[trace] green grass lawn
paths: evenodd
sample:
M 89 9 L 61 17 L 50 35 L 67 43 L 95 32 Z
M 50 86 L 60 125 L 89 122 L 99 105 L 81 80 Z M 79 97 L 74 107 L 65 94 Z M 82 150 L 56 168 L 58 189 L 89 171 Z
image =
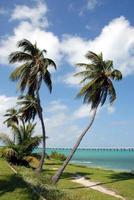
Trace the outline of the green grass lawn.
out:
M 69 165 L 65 171 L 61 179 L 58 184 L 58 187 L 68 191 L 71 193 L 77 193 L 81 197 L 85 196 L 85 199 L 94 200 L 101 200 L 99 199 L 108 200 L 113 200 L 118 198 L 111 197 L 108 195 L 106 195 L 88 188 L 89 189 L 85 189 L 82 185 L 74 183 L 71 182 L 72 177 L 77 175 L 78 174 L 86 177 L 93 181 L 100 182 L 101 182 L 103 186 L 110 189 L 115 191 L 119 194 L 124 197 L 128 200 L 134 200 L 134 176 L 130 173 L 122 172 L 118 172 L 107 170 L 100 169 L 90 168 L 83 166 L 81 166 Z M 49 162 L 47 164 L 47 168 L 49 171 L 49 173 L 53 173 L 53 168 L 57 168 L 60 166 L 59 165 Z
M 14 174 L 12 170 L 11 170 L 7 164 L 7 162 L 1 159 L 0 160 L 0 200 L 38 200 L 38 196 L 37 198 L 36 194 L 33 194 L 32 191 L 21 177 L 21 176 Z
M 57 161 L 47 161 L 45 167 L 44 165 L 44 170 L 41 175 L 37 175 L 32 169 L 27 169 L 23 167 L 17 167 L 18 171 L 21 176 L 15 175 L 10 169 L 5 161 L 0 160 L 0 200 L 29 200 L 33 199 L 38 200 L 38 198 L 35 194 L 33 195 L 32 191 L 28 187 L 24 180 L 31 180 L 31 184 L 37 186 L 38 191 L 46 197 L 47 197 L 47 200 L 118 200 L 116 198 L 88 188 L 86 188 L 80 184 L 74 183 L 70 180 L 75 176 L 80 175 L 84 176 L 93 181 L 101 182 L 103 186 L 110 189 L 115 191 L 122 196 L 126 198 L 126 200 L 134 200 L 134 175 L 129 173 L 121 172 L 116 172 L 108 170 L 90 168 L 82 166 L 70 165 L 68 166 L 56 187 L 50 183 L 50 177 L 55 173 L 56 169 L 60 167 L 61 163 Z M 67 195 L 63 195 L 64 191 Z M 44 192 L 42 192 L 42 187 Z

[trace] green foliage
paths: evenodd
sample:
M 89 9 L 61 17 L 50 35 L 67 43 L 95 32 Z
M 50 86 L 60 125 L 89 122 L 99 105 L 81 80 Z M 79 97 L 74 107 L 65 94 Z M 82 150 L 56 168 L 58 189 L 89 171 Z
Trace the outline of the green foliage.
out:
M 32 185 L 32 186 L 37 192 L 48 200 L 79 200 L 79 196 L 76 194 L 70 194 L 70 193 L 63 190 L 52 184 L 51 179 L 51 175 L 46 171 L 43 172 L 45 173 L 39 174 L 34 173 L 31 169 L 26 169 L 23 167 L 19 167 L 19 170 L 24 180 Z M 87 199 L 81 198 L 81 200 L 85 200 Z
M 67 158 L 66 157 L 64 154 L 59 153 L 55 151 L 54 151 L 50 154 L 49 158 L 52 159 L 63 161 Z
M 35 94 L 40 88 L 42 81 L 44 82 L 50 91 L 51 93 L 52 87 L 51 75 L 50 72 L 48 70 L 48 66 L 53 66 L 56 70 L 56 65 L 53 60 L 50 59 L 45 57 L 44 54 L 45 52 L 46 54 L 46 50 L 42 50 L 42 51 L 38 49 L 36 44 L 33 45 L 31 42 L 26 39 L 22 39 L 24 40 L 20 40 L 17 45 L 21 50 L 22 51 L 17 51 L 10 54 L 9 57 L 9 61 L 10 63 L 23 62 L 23 64 L 22 65 L 18 67 L 12 72 L 10 77 L 12 81 L 18 81 L 18 89 L 23 93 L 28 86 L 28 95 L 30 95 L 34 96 Z
M 22 96 L 18 98 L 18 100 L 17 104 L 21 106 L 20 107 L 19 112 L 22 118 L 22 120 L 23 118 L 25 122 L 27 121 L 34 120 L 36 115 L 37 115 L 38 111 L 38 105 L 37 98 L 29 95 L 24 95 L 26 96 Z
M 80 76 L 82 79 L 80 83 L 85 83 L 84 85 L 78 94 L 77 97 L 84 97 L 84 103 L 92 104 L 91 105 L 92 110 L 100 104 L 103 105 L 108 97 L 111 104 L 116 98 L 116 92 L 113 85 L 112 80 L 120 80 L 122 79 L 122 75 L 120 71 L 113 68 L 113 61 L 110 60 L 106 61 L 103 60 L 103 56 L 102 53 L 98 55 L 93 52 L 89 51 L 86 55 L 86 58 L 91 62 L 87 64 L 83 63 L 78 63 L 77 66 L 79 67 L 83 67 L 82 70 L 84 67 L 84 70 L 75 74 L 75 76 Z
M 24 63 L 19 66 L 11 73 L 10 78 L 13 81 L 17 81 L 18 83 L 17 89 L 20 91 L 22 95 L 25 91 L 26 93 L 25 97 L 32 98 L 30 99 L 23 99 L 22 107 L 20 111 L 24 120 L 27 121 L 34 120 L 34 119 L 37 113 L 40 120 L 42 128 L 43 140 L 43 144 L 42 159 L 40 159 L 40 164 L 37 170 L 41 172 L 44 160 L 45 145 L 46 135 L 45 128 L 42 111 L 43 111 L 41 105 L 39 92 L 43 81 L 44 82 L 51 94 L 52 89 L 52 85 L 51 74 L 48 69 L 48 67 L 53 66 L 56 70 L 56 65 L 54 61 L 46 57 L 45 56 L 46 50 L 42 50 L 42 51 L 38 48 L 36 43 L 32 44 L 29 40 L 25 39 L 23 39 L 19 41 L 17 45 L 20 50 L 21 51 L 16 51 L 10 54 L 9 57 L 9 62 L 11 63 L 22 62 Z M 24 100 L 28 100 L 27 102 Z M 31 99 L 33 98 L 34 100 Z
M 8 127 L 11 127 L 13 123 L 14 124 L 18 124 L 19 122 L 19 115 L 18 111 L 14 108 L 10 108 L 12 109 L 8 109 L 6 114 L 3 116 L 7 118 L 4 122 L 6 124 L 7 124 Z
M 16 175 L 9 167 L 6 161 L 2 159 L 0 159 L 0 200 L 9 200 L 7 199 L 14 200 L 40 200 L 36 193 L 33 192 L 33 191 L 27 184 L 20 175 Z
M 14 138 L 15 139 L 11 139 L 7 134 L 1 133 L 0 135 L 0 139 L 5 145 L 6 146 L 1 149 L 1 156 L 4 157 L 10 162 L 14 164 L 29 165 L 30 162 L 33 162 L 38 164 L 38 159 L 37 161 L 35 152 L 33 155 L 33 150 L 39 145 L 42 139 L 42 137 L 40 136 L 33 136 L 34 132 L 35 124 L 27 123 L 29 124 L 16 125 L 18 124 L 12 124 L 12 138 Z

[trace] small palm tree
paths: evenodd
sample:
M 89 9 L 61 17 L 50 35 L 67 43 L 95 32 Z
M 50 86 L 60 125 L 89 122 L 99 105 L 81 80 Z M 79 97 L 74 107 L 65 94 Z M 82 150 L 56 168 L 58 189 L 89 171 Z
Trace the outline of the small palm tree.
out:
M 18 111 L 14 108 L 10 108 L 10 110 L 9 108 L 4 116 L 4 117 L 8 118 L 3 122 L 8 126 L 6 127 L 11 127 L 11 129 L 13 125 L 16 124 L 18 125 L 19 123 L 19 115 Z M 15 134 L 14 136 L 14 143 L 15 141 Z
M 37 155 L 33 153 L 33 150 L 39 145 L 42 140 L 42 136 L 33 136 L 35 127 L 36 124 L 33 124 L 29 123 L 25 125 L 19 125 L 13 124 L 12 127 L 12 135 L 16 137 L 16 142 L 13 141 L 8 135 L 4 133 L 0 133 L 0 139 L 4 144 L 5 146 L 2 153 L 5 158 L 10 162 L 14 164 L 19 164 L 28 165 L 28 161 L 29 162 L 33 160 L 37 162 L 37 158 L 36 160 Z
M 5 117 L 7 117 L 7 119 L 3 122 L 7 124 L 7 127 L 13 126 L 11 125 L 15 123 L 16 124 L 20 123 L 19 122 L 19 121 L 18 117 L 19 119 L 18 115 L 18 111 L 14 108 L 10 108 L 10 110 L 9 108 L 4 116 Z
M 29 41 L 25 39 L 22 40 L 18 42 L 18 47 L 21 48 L 21 51 L 17 51 L 10 54 L 9 59 L 10 64 L 11 63 L 22 62 L 24 63 L 22 65 L 18 67 L 12 72 L 10 77 L 12 81 L 18 81 L 18 88 L 22 93 L 27 90 L 27 94 L 37 99 L 37 113 L 41 123 L 42 128 L 43 140 L 42 156 L 40 162 L 38 169 L 37 167 L 37 172 L 41 172 L 43 165 L 45 156 L 46 142 L 46 134 L 44 122 L 43 117 L 43 110 L 41 106 L 40 96 L 39 92 L 41 87 L 42 82 L 44 82 L 48 88 L 51 93 L 52 89 L 52 86 L 51 75 L 48 69 L 49 66 L 53 66 L 56 70 L 56 65 L 54 61 L 48 58 L 44 57 L 44 53 L 46 53 L 46 49 L 41 51 L 37 48 L 36 42 L 34 45 Z
M 112 80 L 120 80 L 122 79 L 122 75 L 120 71 L 113 68 L 113 63 L 111 60 L 105 61 L 104 62 L 102 53 L 98 55 L 90 51 L 86 54 L 86 58 L 91 62 L 87 64 L 83 63 L 78 63 L 77 66 L 80 67 L 84 68 L 84 70 L 74 75 L 82 77 L 82 79 L 81 83 L 85 83 L 85 84 L 80 91 L 77 96 L 80 97 L 84 97 L 84 103 L 86 103 L 90 105 L 93 112 L 92 118 L 86 129 L 84 130 L 80 136 L 77 141 L 66 160 L 64 162 L 62 166 L 58 171 L 52 178 L 52 180 L 55 184 L 58 181 L 65 168 L 68 164 L 75 152 L 83 138 L 92 125 L 95 118 L 98 106 L 100 105 L 102 106 L 105 102 L 108 96 L 111 104 L 116 98 L 116 92 L 113 85 Z

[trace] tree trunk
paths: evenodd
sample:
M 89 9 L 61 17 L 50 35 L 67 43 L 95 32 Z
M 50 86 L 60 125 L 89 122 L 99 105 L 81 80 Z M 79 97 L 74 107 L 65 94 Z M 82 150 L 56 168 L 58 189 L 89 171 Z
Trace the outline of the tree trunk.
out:
M 82 133 L 75 144 L 69 155 L 64 162 L 62 166 L 56 173 L 52 178 L 52 181 L 54 184 L 57 183 L 60 178 L 60 177 L 62 174 L 64 170 L 73 156 L 78 147 L 82 140 L 85 135 L 92 125 L 96 115 L 98 105 L 94 110 L 94 112 L 92 118 L 92 119 L 87 127 Z
M 39 165 L 36 170 L 36 172 L 40 173 L 42 170 L 43 166 L 46 153 L 46 134 L 44 122 L 43 117 L 41 104 L 40 103 L 39 92 L 37 92 L 37 96 L 38 108 L 38 114 L 41 124 L 43 137 L 43 141 L 42 152 L 41 158 L 39 164 Z

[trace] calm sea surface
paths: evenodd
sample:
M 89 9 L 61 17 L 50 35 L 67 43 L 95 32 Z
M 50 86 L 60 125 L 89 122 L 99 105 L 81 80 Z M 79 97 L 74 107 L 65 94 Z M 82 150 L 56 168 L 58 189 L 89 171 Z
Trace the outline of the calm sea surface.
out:
M 121 170 L 130 171 L 134 170 L 134 149 L 133 151 L 127 150 L 98 150 L 82 149 L 78 149 L 72 159 L 71 162 L 78 164 L 84 165 L 97 167 L 101 167 L 107 169 Z M 68 153 L 69 155 L 70 149 L 54 149 L 48 148 L 47 151 L 48 155 L 49 154 L 53 151 L 57 151 L 57 152 L 65 154 L 67 157 Z

